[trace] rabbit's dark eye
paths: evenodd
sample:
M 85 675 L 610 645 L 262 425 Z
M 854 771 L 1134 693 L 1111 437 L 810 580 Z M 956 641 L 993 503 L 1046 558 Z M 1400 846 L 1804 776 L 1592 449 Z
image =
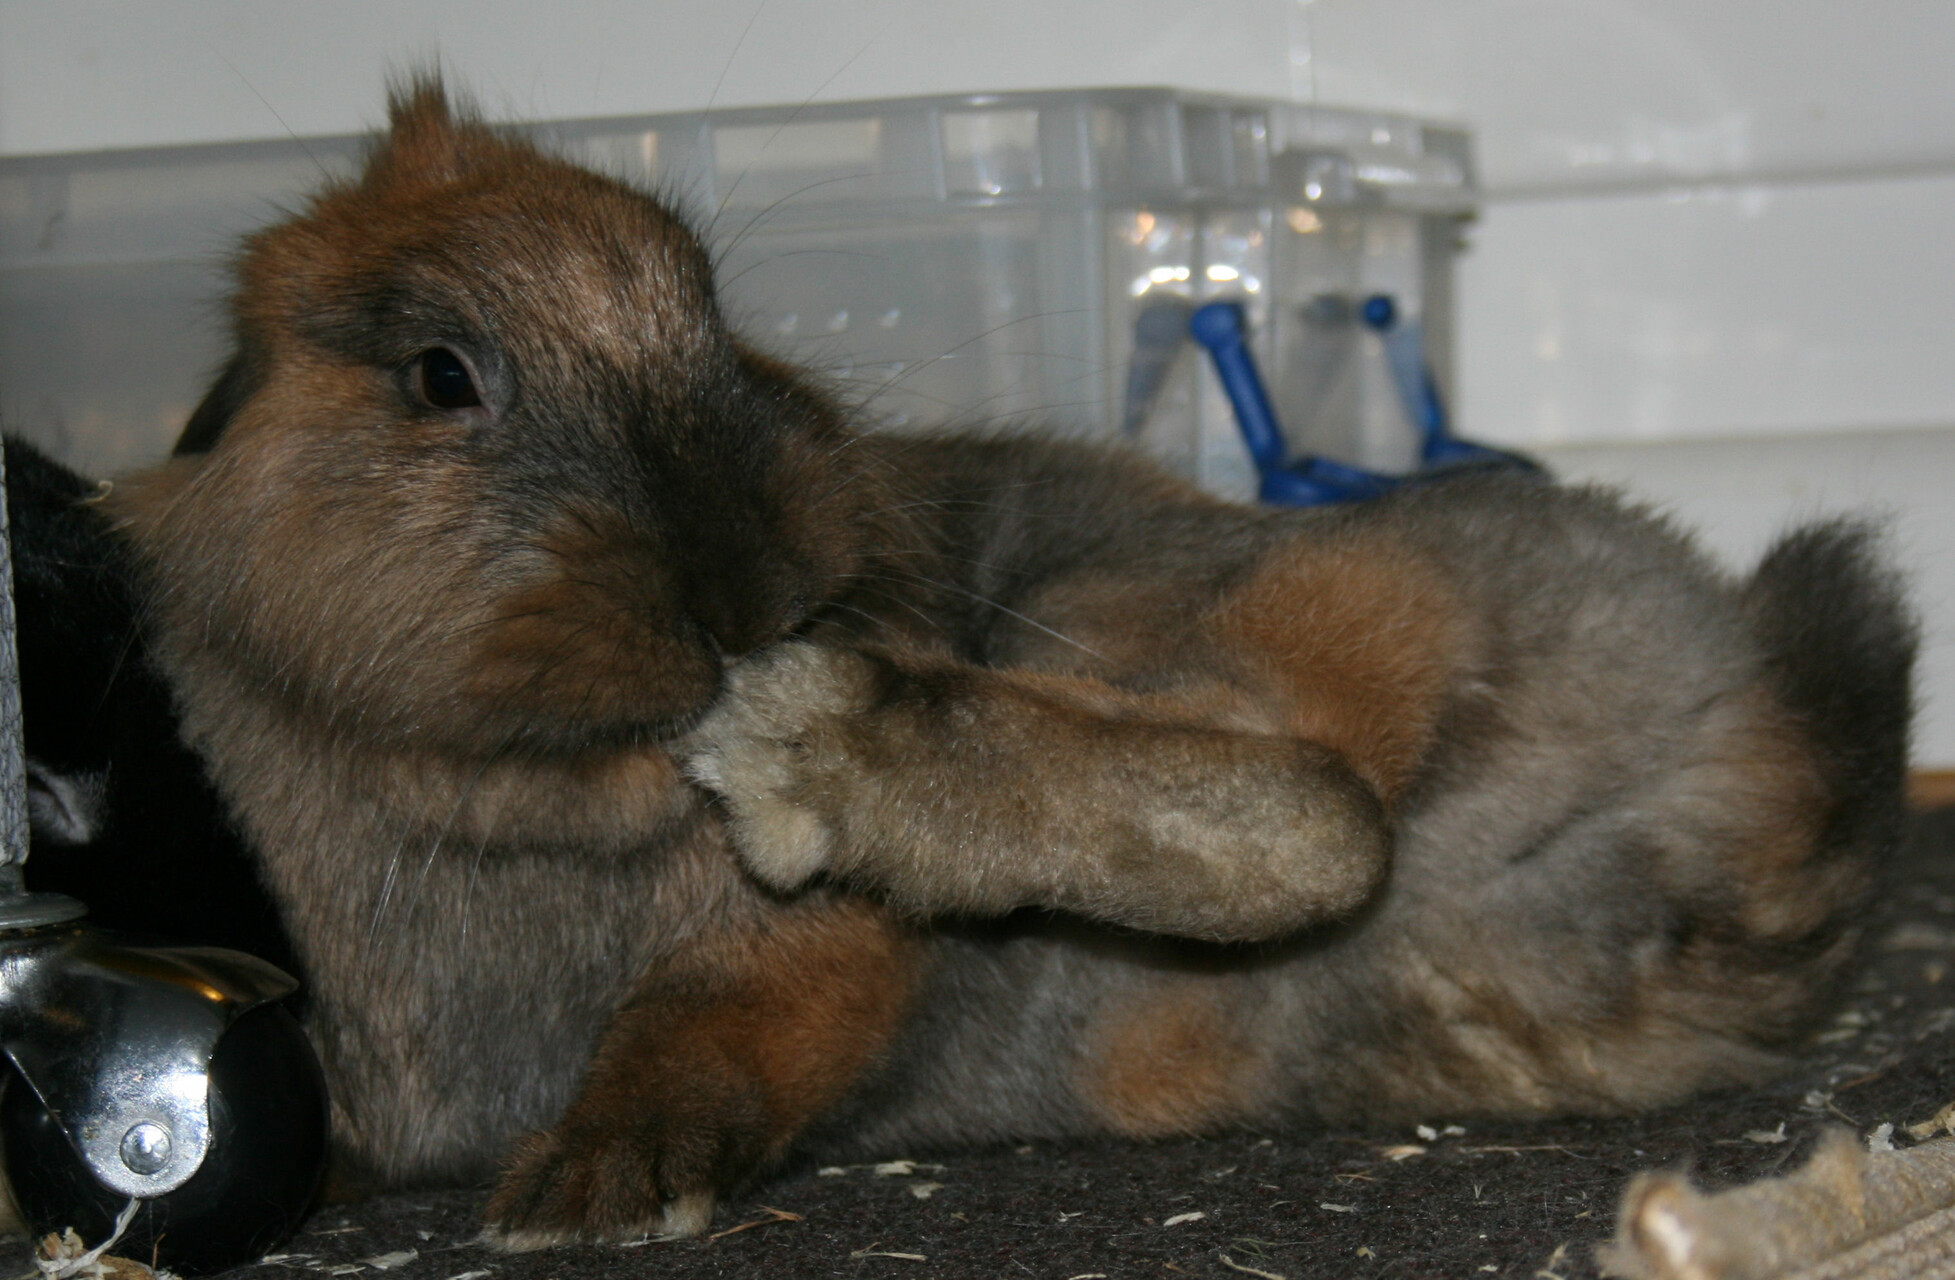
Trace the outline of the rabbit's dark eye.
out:
M 456 353 L 446 348 L 432 348 L 419 355 L 416 371 L 417 389 L 429 405 L 441 409 L 460 409 L 481 405 L 481 399 L 467 366 Z

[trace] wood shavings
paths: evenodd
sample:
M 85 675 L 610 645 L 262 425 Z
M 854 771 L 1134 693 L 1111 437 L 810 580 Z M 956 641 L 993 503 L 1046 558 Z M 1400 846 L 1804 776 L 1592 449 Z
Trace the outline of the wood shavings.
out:
M 1260 1278 L 1260 1280 L 1287 1280 L 1282 1274 L 1259 1269 L 1237 1263 L 1225 1254 L 1218 1254 L 1218 1260 L 1225 1266 L 1235 1271 Z
M 1758 1144 L 1782 1144 L 1789 1140 L 1786 1130 L 1785 1122 L 1781 1121 L 1775 1130 L 1749 1130 L 1743 1136 L 1746 1141 Z
M 93 1248 L 88 1248 L 72 1227 L 59 1234 L 50 1233 L 40 1240 L 33 1261 L 43 1280 L 145 1280 L 170 1273 L 154 1271 L 140 1262 L 112 1255 L 108 1252 L 124 1235 L 141 1202 L 131 1197 L 118 1215 L 108 1238 Z
M 1385 1158 L 1394 1162 L 1399 1162 L 1417 1156 L 1426 1154 L 1428 1150 L 1426 1146 L 1415 1144 L 1402 1144 L 1383 1148 L 1380 1153 Z
M 1883 949 L 1889 952 L 1913 950 L 1955 950 L 1955 932 L 1922 922 L 1906 922 L 1899 925 L 1888 934 L 1881 944 Z
M 91 1250 L 72 1229 L 43 1237 L 38 1243 L 33 1261 L 40 1275 L 48 1280 L 176 1280 L 168 1270 L 154 1269 L 140 1262 L 108 1253 L 108 1249 L 127 1227 L 125 1221 L 110 1239 Z
M 1925 1140 L 1941 1133 L 1955 1134 L 1955 1101 L 1943 1106 L 1930 1120 L 1910 1125 L 1906 1128 L 1909 1135 L 1918 1141 Z
M 853 1252 L 849 1256 L 853 1259 L 861 1259 L 873 1257 L 878 1257 L 923 1262 L 928 1260 L 925 1255 L 905 1252 L 878 1251 L 873 1244 L 867 1248 Z
M 1869 1153 L 1889 1153 L 1895 1150 L 1892 1140 L 1894 1127 L 1892 1123 L 1882 1123 L 1866 1136 L 1866 1145 Z
M 1358 1211 L 1356 1206 L 1336 1203 L 1320 1202 L 1317 1207 L 1321 1210 L 1333 1212 L 1354 1214 Z
M 935 1192 L 942 1189 L 943 1183 L 931 1181 L 924 1181 L 912 1184 L 908 1188 L 908 1192 L 912 1197 L 922 1200 L 926 1200 L 932 1197 Z
M 489 1269 L 477 1269 L 460 1273 L 446 1278 L 446 1280 L 484 1280 L 493 1273 Z
M 1945 1033 L 1955 1026 L 1955 1008 L 1940 1008 L 1923 1016 L 1914 1032 L 1914 1039 L 1919 1040 Z
M 1165 1227 L 1171 1227 L 1207 1218 L 1206 1212 L 1196 1211 L 1190 1211 L 1172 1216 L 1164 1220 L 1161 1225 Z
M 715 1240 L 752 1229 L 781 1222 L 805 1220 L 803 1215 L 768 1206 L 762 1205 L 756 1207 L 769 1216 L 749 1221 L 707 1236 L 707 1240 Z
M 420 1256 L 418 1250 L 410 1249 L 379 1254 L 362 1260 L 365 1264 L 379 1270 L 390 1270 L 416 1260 Z
M 895 1159 L 869 1164 L 843 1166 L 839 1165 L 821 1167 L 816 1170 L 816 1176 L 826 1178 L 845 1176 L 852 1172 L 865 1169 L 878 1177 L 890 1177 L 913 1176 L 919 1172 L 932 1173 L 942 1173 L 946 1166 L 939 1164 L 923 1163 L 907 1159 Z
M 1573 1156 L 1578 1154 L 1561 1144 L 1541 1144 L 1539 1145 L 1495 1145 L 1468 1147 L 1461 1149 L 1470 1154 L 1481 1154 L 1494 1153 L 1515 1155 L 1536 1152 L 1557 1152 Z

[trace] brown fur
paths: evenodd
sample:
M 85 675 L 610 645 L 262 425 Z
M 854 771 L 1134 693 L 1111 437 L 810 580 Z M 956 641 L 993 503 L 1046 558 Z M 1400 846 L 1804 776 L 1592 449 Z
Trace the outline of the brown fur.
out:
M 860 436 L 814 384 L 726 330 L 700 243 L 659 203 L 452 112 L 437 84 L 404 92 L 364 174 L 246 242 L 233 314 L 238 350 L 186 430 L 181 457 L 119 486 L 112 505 L 149 575 L 154 650 L 195 746 L 258 856 L 313 985 L 308 1025 L 333 1084 L 335 1144 L 352 1174 L 387 1183 L 484 1178 L 508 1150 L 490 1230 L 511 1247 L 704 1227 L 715 1195 L 789 1159 L 1104 1130 L 1149 1137 L 1241 1122 L 1624 1109 L 1762 1075 L 1824 1008 L 1898 812 L 1912 639 L 1903 609 L 1860 534 L 1819 528 L 1782 543 L 1750 585 L 1727 582 L 1659 522 L 1605 495 L 1495 478 L 1434 484 L 1345 511 L 1271 513 L 1220 504 L 1134 459 L 1025 438 Z
M 488 1214 L 496 1222 L 579 1222 L 587 1236 L 602 1240 L 658 1221 L 667 1202 L 709 1204 L 714 1193 L 778 1162 L 791 1138 L 840 1099 L 886 1049 L 913 994 L 921 960 L 918 942 L 865 903 L 816 902 L 781 912 L 762 932 L 737 931 L 702 937 L 643 976 L 612 1024 L 579 1096 L 551 1133 L 522 1143 Z M 541 1243 L 562 1238 L 547 1231 Z M 511 1245 L 529 1243 L 515 1233 Z
M 1253 579 L 1224 599 L 1208 622 L 1220 647 L 1237 652 L 1254 673 L 1270 676 L 1272 701 L 1285 710 L 1283 731 L 1337 749 L 1387 801 L 1399 794 L 1431 747 L 1448 689 L 1457 672 L 1474 661 L 1472 627 L 1461 602 L 1430 565 L 1392 545 L 1328 546 L 1300 543 L 1285 546 L 1257 566 Z
M 1246 1020 L 1232 981 L 1225 975 L 1193 975 L 1166 989 L 1149 993 L 1133 1007 L 1112 1012 L 1093 1027 L 1080 1086 L 1089 1106 L 1110 1130 L 1128 1137 L 1151 1139 L 1206 1132 L 1254 1118 L 1268 1108 L 1274 1080 L 1267 1054 L 1240 1030 Z

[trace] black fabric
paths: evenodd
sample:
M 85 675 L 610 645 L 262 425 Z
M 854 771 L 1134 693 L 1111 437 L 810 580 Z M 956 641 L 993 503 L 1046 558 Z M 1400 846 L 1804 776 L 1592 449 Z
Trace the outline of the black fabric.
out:
M 197 758 L 179 742 L 168 690 L 145 662 L 132 572 L 100 509 L 88 502 L 97 487 L 16 438 L 5 441 L 6 490 L 12 543 L 25 744 L 32 790 L 59 783 L 87 796 L 91 829 L 82 842 L 54 841 L 37 825 L 25 877 L 29 889 L 67 893 L 86 901 L 97 926 L 149 939 L 224 946 L 249 952 L 298 974 L 298 965 L 249 852 L 233 829 Z

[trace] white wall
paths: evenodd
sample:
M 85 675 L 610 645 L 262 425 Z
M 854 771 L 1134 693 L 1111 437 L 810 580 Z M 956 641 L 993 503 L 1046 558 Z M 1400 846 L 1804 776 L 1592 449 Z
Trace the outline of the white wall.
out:
M 1542 450 L 1566 473 L 1624 482 L 1702 526 L 1734 563 L 1752 555 L 1770 530 L 1802 514 L 1870 502 L 1892 509 L 1931 624 L 1920 762 L 1955 767 L 1955 427 L 1955 363 L 1942 350 L 1955 330 L 1955 253 L 1943 245 L 1955 217 L 1955 7 L 1942 0 L 987 0 L 582 0 L 581 4 L 441 0 L 0 0 L 0 155 L 353 131 L 374 121 L 384 69 L 438 56 L 500 115 L 551 118 L 943 91 L 1148 82 L 1410 111 L 1466 121 L 1476 132 L 1487 203 L 1461 267 L 1458 415 L 1469 432 Z
M 492 113 L 546 119 L 833 99 L 1096 84 L 1161 84 L 1282 96 L 1308 91 L 1307 66 L 1293 65 L 1293 51 L 1305 49 L 1306 12 L 1288 0 L 848 0 L 558 0 L 5 0 L 0 5 L 0 154 L 351 132 L 373 124 L 385 68 L 438 57 L 476 90 Z
M 1845 508 L 1889 513 L 1928 624 L 1919 764 L 1955 767 L 1955 362 L 1948 351 L 1955 324 L 1955 100 L 1946 78 L 1955 61 L 1955 5 L 1932 0 L 1320 0 L 1306 7 L 1314 94 L 1323 99 L 1453 116 L 1475 128 L 1487 204 L 1461 268 L 1458 415 L 1469 432 L 1541 451 L 1563 475 L 1622 483 L 1680 514 L 1734 565 L 1748 563 L 1775 532 L 1799 518 Z

